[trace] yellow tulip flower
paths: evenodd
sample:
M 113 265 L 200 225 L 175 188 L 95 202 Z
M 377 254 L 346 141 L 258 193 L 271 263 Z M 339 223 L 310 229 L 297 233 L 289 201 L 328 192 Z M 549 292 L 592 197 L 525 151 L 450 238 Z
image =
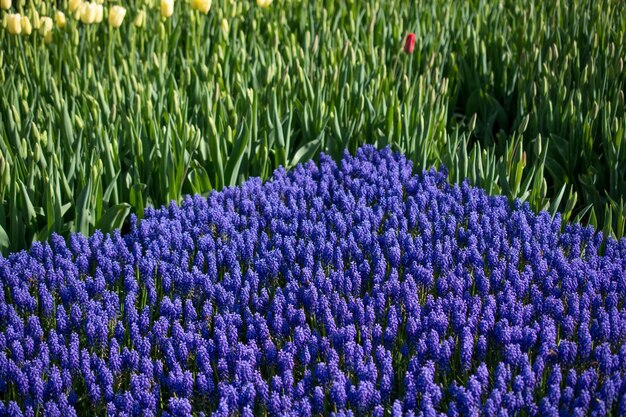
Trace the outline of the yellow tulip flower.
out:
M 97 23 L 101 23 L 103 19 L 103 5 L 101 4 L 95 3 L 94 6 L 96 10 L 95 21 L 93 22 Z
M 135 27 L 140 28 L 144 26 L 146 18 L 146 14 L 144 10 L 140 10 L 136 16 L 133 23 L 134 23 Z
M 8 14 L 6 18 L 7 20 L 7 29 L 9 33 L 13 35 L 17 35 L 21 34 L 22 30 L 21 19 L 21 15 L 18 13 L 14 14 Z
M 32 26 L 30 20 L 27 16 L 23 16 L 21 17 L 21 21 L 22 33 L 25 35 L 30 35 L 32 32 Z
M 174 7 L 174 0 L 161 0 L 160 5 L 160 10 L 163 17 L 168 18 L 172 16 L 173 15 Z
M 72 13 L 80 9 L 80 8 L 82 4 L 82 0 L 69 0 L 68 7 L 69 11 Z
M 51 18 L 47 16 L 45 16 L 41 18 L 41 23 L 40 30 L 43 35 L 45 35 L 45 34 L 53 29 L 53 22 Z
M 12 1 L 10 0 L 0 0 L 0 8 L 6 10 L 10 9 L 12 4 Z
M 87 24 L 93 24 L 96 20 L 97 8 L 95 3 L 88 2 L 90 3 L 82 3 L 80 11 L 80 19 L 82 23 Z
M 267 8 L 272 2 L 272 0 L 256 0 L 257 5 L 262 8 Z
M 65 27 L 66 23 L 66 19 L 65 15 L 62 11 L 58 10 L 55 13 L 55 20 L 56 24 L 59 29 L 63 29 Z
M 191 1 L 190 5 L 192 9 L 197 10 L 202 13 L 207 14 L 211 7 L 211 0 L 191 0 Z
M 41 24 L 40 31 L 44 38 L 44 42 L 49 45 L 52 41 L 53 37 L 53 22 L 51 18 L 47 16 L 45 16 L 41 18 Z
M 115 28 L 119 28 L 123 21 L 126 14 L 126 10 L 124 7 L 117 5 L 113 5 L 109 10 L 108 22 L 111 27 Z

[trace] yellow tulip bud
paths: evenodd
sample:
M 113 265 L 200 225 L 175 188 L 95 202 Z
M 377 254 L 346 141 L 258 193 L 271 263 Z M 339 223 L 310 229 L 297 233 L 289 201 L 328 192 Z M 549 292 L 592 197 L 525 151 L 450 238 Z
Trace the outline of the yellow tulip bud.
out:
M 229 29 L 229 24 L 227 20 L 226 19 L 222 19 L 221 24 L 221 29 L 222 33 L 225 38 L 228 37 Z
M 172 16 L 173 15 L 174 7 L 174 0 L 161 0 L 160 4 L 160 8 L 161 14 L 163 17 L 168 18 Z
M 159 22 L 158 34 L 160 40 L 164 40 L 166 35 L 166 32 L 164 22 L 160 21 L 162 22 Z
M 31 128 L 34 136 L 37 142 L 40 142 L 41 140 L 41 133 L 38 128 L 36 124 L 37 123 L 31 122 Z
M 256 0 L 257 6 L 261 7 L 262 8 L 267 8 L 272 2 L 272 0 Z
M 66 23 L 66 19 L 65 14 L 61 11 L 57 10 L 55 14 L 55 20 L 56 24 L 59 29 L 63 29 L 65 27 Z
M 197 10 L 202 13 L 207 14 L 211 7 L 211 0 L 191 0 L 190 5 L 192 9 Z
M 79 31 L 77 26 L 72 26 L 69 32 L 69 33 L 71 37 L 71 42 L 74 46 L 78 46 L 80 42 Z
M 24 138 L 22 138 L 21 143 L 21 151 L 20 153 L 22 157 L 22 159 L 26 159 L 28 156 L 28 144 Z
M 101 23 L 103 19 L 103 5 L 101 4 L 94 4 L 94 5 L 96 12 L 94 23 Z
M 8 14 L 6 18 L 7 20 L 7 29 L 11 35 L 19 35 L 22 31 L 21 19 L 21 15 L 19 13 L 15 14 Z
M 6 10 L 10 9 L 12 4 L 12 1 L 10 0 L 0 0 L 0 8 Z
M 136 16 L 133 23 L 138 28 L 140 28 L 144 26 L 146 18 L 146 14 L 144 10 L 140 10 Z
M 95 22 L 96 18 L 97 8 L 95 3 L 88 2 L 90 3 L 82 3 L 80 11 L 80 19 L 82 23 L 87 24 L 91 24 Z
M 33 153 L 33 157 L 35 161 L 39 161 L 41 153 L 41 147 L 39 143 L 35 143 L 35 145 Z
M 69 0 L 68 8 L 71 13 L 75 12 L 75 11 L 79 10 L 82 4 L 82 0 Z
M 115 28 L 119 28 L 123 21 L 126 14 L 126 10 L 124 7 L 117 5 L 111 7 L 109 11 L 108 22 L 111 27 Z
M 32 32 L 32 26 L 30 20 L 27 16 L 23 16 L 22 15 L 21 20 L 22 31 L 24 35 L 30 35 Z
M 74 122 L 76 126 L 80 129 L 83 129 L 85 124 L 83 119 L 76 113 L 74 113 Z
M 39 14 L 37 10 L 33 10 L 32 19 L 32 26 L 34 30 L 38 30 L 40 29 L 41 23 Z

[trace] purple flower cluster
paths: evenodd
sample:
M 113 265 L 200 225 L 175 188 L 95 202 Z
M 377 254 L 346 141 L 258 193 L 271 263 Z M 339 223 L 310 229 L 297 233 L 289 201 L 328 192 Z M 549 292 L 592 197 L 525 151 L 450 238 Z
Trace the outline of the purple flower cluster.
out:
M 399 155 L 365 146 L 353 157 L 346 155 L 339 165 L 327 157 L 297 167 L 290 173 L 278 169 L 271 181 L 250 180 L 243 185 L 158 210 L 149 209 L 141 222 L 134 221 L 128 234 L 72 236 L 69 243 L 58 237 L 0 261 L 0 416 L 65 416 L 229 416 L 278 415 L 393 416 L 626 415 L 626 241 L 604 240 L 590 228 L 568 225 L 562 233 L 560 219 L 532 213 L 526 205 L 510 205 L 504 197 L 491 197 L 467 184 L 450 186 L 443 171 L 413 175 L 411 163 Z

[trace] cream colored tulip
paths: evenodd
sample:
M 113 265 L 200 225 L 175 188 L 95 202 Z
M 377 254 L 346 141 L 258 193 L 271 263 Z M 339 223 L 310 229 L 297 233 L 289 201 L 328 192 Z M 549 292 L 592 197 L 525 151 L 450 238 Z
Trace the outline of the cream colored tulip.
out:
M 83 2 L 81 1 L 83 0 L 69 0 L 68 7 L 69 11 L 72 13 L 80 9 L 81 6 Z
M 95 10 L 96 8 L 95 23 L 101 23 L 103 20 L 104 9 L 102 4 L 94 4 Z
M 135 27 L 140 28 L 144 26 L 145 25 L 146 15 L 145 11 L 144 10 L 140 10 L 136 16 L 133 23 L 134 23 Z
M 82 23 L 87 24 L 93 24 L 96 20 L 97 9 L 97 5 L 94 3 L 89 2 L 89 3 L 86 2 L 81 5 L 80 14 L 80 19 Z
M 30 20 L 27 16 L 23 16 L 21 17 L 21 21 L 22 33 L 25 35 L 30 35 L 32 32 L 32 26 Z
M 256 0 L 257 5 L 262 8 L 267 8 L 272 2 L 272 0 Z
M 211 0 L 191 0 L 190 5 L 192 9 L 197 10 L 202 13 L 207 14 L 209 11 L 211 7 Z
M 17 35 L 21 34 L 22 30 L 21 19 L 21 15 L 18 13 L 14 14 L 8 14 L 6 18 L 7 24 L 7 29 L 9 33 L 13 35 Z
M 65 15 L 62 11 L 58 10 L 55 13 L 55 20 L 56 24 L 59 29 L 63 29 L 65 27 L 66 23 L 66 19 Z
M 126 10 L 123 6 L 115 5 L 109 9 L 108 22 L 111 27 L 115 28 L 119 28 L 123 21 L 126 14 Z
M 12 4 L 12 1 L 10 0 L 0 0 L 0 8 L 6 10 L 10 9 Z
M 41 21 L 40 32 L 44 35 L 48 32 L 52 31 L 53 27 L 53 22 L 51 18 L 47 16 L 45 16 L 40 19 Z
M 52 42 L 53 38 L 53 22 L 51 18 L 47 16 L 45 16 L 41 18 L 41 22 L 40 33 L 41 31 L 43 37 L 46 44 L 50 44 Z
M 174 0 L 161 0 L 160 4 L 160 8 L 161 14 L 163 17 L 168 18 L 172 16 L 173 15 L 174 7 Z

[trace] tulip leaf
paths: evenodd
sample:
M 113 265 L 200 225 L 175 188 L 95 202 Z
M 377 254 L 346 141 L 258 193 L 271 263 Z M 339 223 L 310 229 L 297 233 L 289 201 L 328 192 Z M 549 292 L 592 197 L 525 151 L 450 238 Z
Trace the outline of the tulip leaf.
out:
M 105 233 L 109 232 L 115 229 L 121 228 L 129 213 L 131 209 L 131 205 L 126 203 L 122 203 L 109 208 L 105 211 L 103 215 L 100 219 L 96 227 L 100 230 Z

